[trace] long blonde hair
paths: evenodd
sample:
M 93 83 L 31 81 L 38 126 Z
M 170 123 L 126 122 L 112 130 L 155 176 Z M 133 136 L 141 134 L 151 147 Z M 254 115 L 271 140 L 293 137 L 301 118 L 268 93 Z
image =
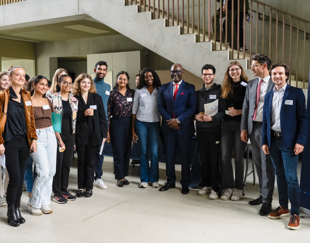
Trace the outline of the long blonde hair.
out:
M 56 87 L 58 83 L 58 76 L 61 72 L 65 72 L 67 75 L 68 73 L 64 68 L 60 68 L 56 70 L 52 80 L 51 91 L 52 94 L 56 92 Z
M 222 85 L 222 98 L 227 99 L 230 92 L 232 95 L 233 89 L 232 91 L 232 86 L 233 80 L 229 74 L 229 70 L 232 66 L 236 65 L 237 66 L 241 69 L 241 73 L 240 78 L 243 82 L 244 81 L 248 82 L 248 78 L 246 75 L 242 66 L 239 62 L 235 61 L 231 61 L 233 62 L 230 62 L 225 73 L 224 79 Z
M 72 93 L 74 96 L 79 95 L 81 94 L 81 90 L 80 85 L 81 81 L 86 78 L 90 80 L 91 82 L 91 86 L 89 92 L 90 93 L 95 93 L 97 92 L 95 84 L 92 78 L 89 74 L 85 73 L 82 73 L 75 79 L 74 84 L 72 89 Z

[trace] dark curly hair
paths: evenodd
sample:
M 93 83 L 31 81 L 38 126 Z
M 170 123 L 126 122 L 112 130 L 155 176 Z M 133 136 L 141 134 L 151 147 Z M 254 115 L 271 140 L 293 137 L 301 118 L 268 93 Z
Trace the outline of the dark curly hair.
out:
M 290 76 L 290 69 L 288 65 L 284 63 L 276 63 L 272 64 L 269 70 L 271 76 L 272 72 L 272 70 L 276 68 L 277 67 L 283 67 L 285 70 L 285 74 L 287 77 L 286 81 L 289 80 Z
M 161 87 L 161 83 L 160 79 L 158 75 L 153 69 L 149 68 L 144 68 L 141 73 L 140 76 L 139 84 L 137 88 L 137 89 L 141 89 L 146 86 L 145 79 L 145 75 L 147 72 L 151 72 L 154 78 L 153 85 L 153 87 L 159 89 Z

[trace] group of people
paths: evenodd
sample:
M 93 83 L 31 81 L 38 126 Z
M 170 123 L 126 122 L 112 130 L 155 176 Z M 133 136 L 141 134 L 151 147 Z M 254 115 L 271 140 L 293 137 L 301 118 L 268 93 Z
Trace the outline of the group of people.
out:
M 40 75 L 29 81 L 31 94 L 24 90 L 25 72 L 21 67 L 13 67 L 7 75 L 0 76 L 0 87 L 3 91 L 0 95 L 0 153 L 5 154 L 9 181 L 6 197 L 8 205 L 8 220 L 10 225 L 17 226 L 25 222 L 19 211 L 25 170 L 29 155 L 34 161 L 36 174 L 28 206 L 29 211 L 34 215 L 48 214 L 52 212 L 50 205 L 52 192 L 54 202 L 65 203 L 81 197 L 91 197 L 93 192 L 93 184 L 103 189 L 107 187 L 101 178 L 103 158 L 102 152 L 105 142 L 112 142 L 115 180 L 118 187 L 123 187 L 129 184 L 127 178 L 132 142 L 140 144 L 140 188 L 152 187 L 159 188 L 158 145 L 161 139 L 165 149 L 167 182 L 158 191 L 166 191 L 175 187 L 175 159 L 177 150 L 181 156 L 181 176 L 182 194 L 188 194 L 190 181 L 190 148 L 192 136 L 196 131 L 202 164 L 202 189 L 198 191 L 199 195 L 209 194 L 210 199 L 217 199 L 238 201 L 242 195 L 244 167 L 244 152 L 249 139 L 252 146 L 252 155 L 259 179 L 260 196 L 248 204 L 255 205 L 263 204 L 258 214 L 274 219 L 289 214 L 288 199 L 291 203 L 291 216 L 288 227 L 296 230 L 299 226 L 299 185 L 297 175 L 298 156 L 303 150 L 307 137 L 308 124 L 305 106 L 305 98 L 302 90 L 286 84 L 290 74 L 289 67 L 283 63 L 272 64 L 268 57 L 258 53 L 252 57 L 251 68 L 257 78 L 249 81 L 240 63 L 233 61 L 227 67 L 222 85 L 214 83 L 216 76 L 216 68 L 209 63 L 202 67 L 201 74 L 203 84 L 200 90 L 195 91 L 195 86 L 183 80 L 184 71 L 181 64 L 174 64 L 170 71 L 172 81 L 162 85 L 158 74 L 150 68 L 145 68 L 136 78 L 137 90 L 129 88 L 129 75 L 125 70 L 117 73 L 115 85 L 111 91 L 110 85 L 104 82 L 108 67 L 107 62 L 99 61 L 95 66 L 95 79 L 84 73 L 79 75 L 74 82 L 64 69 L 57 69 L 51 85 L 45 77 Z M 67 190 L 71 163 L 75 148 L 78 155 L 78 191 L 74 196 Z M 280 206 L 273 211 L 271 207 L 275 173 L 277 177 Z M 231 164 L 234 156 L 235 173 Z

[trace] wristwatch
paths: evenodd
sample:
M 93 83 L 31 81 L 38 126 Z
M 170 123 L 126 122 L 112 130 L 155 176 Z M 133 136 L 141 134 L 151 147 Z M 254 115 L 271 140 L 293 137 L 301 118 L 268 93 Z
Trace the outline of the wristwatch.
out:
M 182 123 L 180 121 L 177 117 L 176 119 L 177 123 L 180 124 Z

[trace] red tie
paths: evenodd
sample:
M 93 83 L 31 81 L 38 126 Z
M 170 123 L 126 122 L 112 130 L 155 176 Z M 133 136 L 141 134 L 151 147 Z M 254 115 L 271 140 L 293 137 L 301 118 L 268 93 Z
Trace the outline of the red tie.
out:
M 260 97 L 261 84 L 263 81 L 263 79 L 261 79 L 258 84 L 257 91 L 257 93 L 256 106 L 253 117 L 253 121 L 255 121 L 257 113 L 258 105 Z
M 174 94 L 173 98 L 174 96 L 174 102 L 178 91 L 178 85 L 180 84 L 175 84 L 175 89 Z

